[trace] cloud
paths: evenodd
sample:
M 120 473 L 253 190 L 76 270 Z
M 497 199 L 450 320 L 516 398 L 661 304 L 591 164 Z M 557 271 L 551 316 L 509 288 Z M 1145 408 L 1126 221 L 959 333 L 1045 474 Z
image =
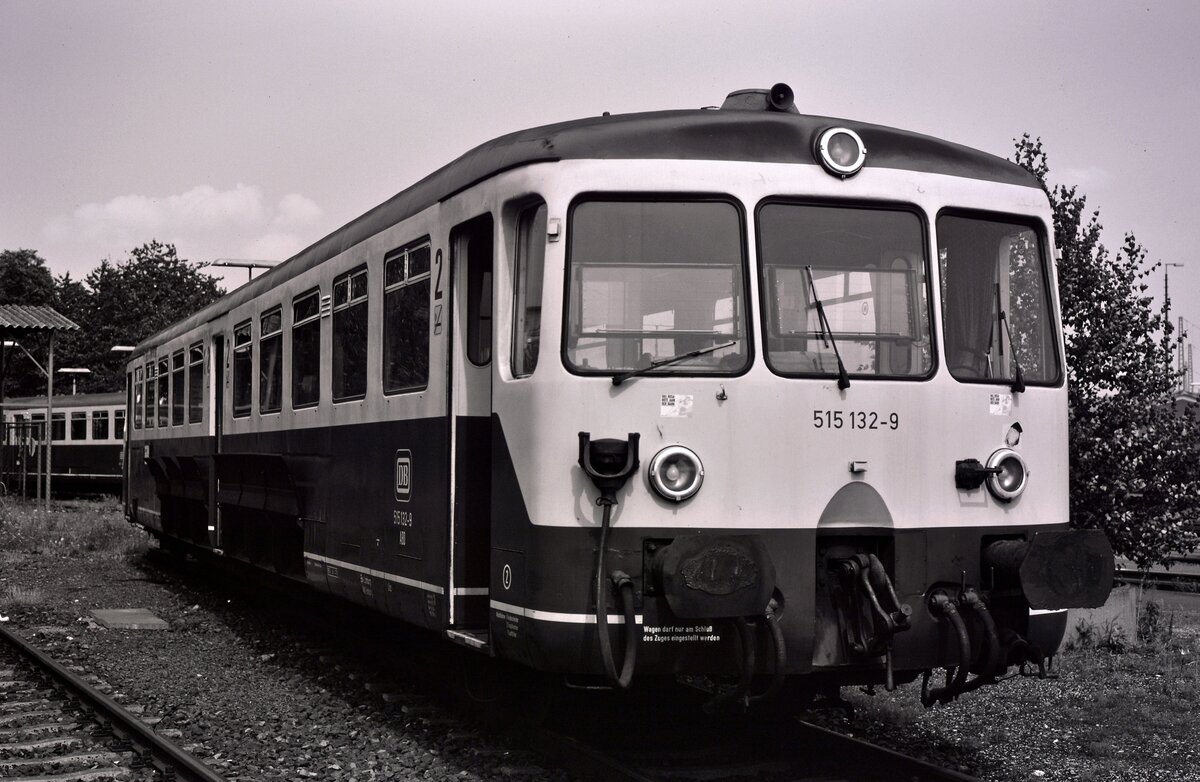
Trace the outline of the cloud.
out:
M 225 190 L 203 183 L 177 194 L 162 196 L 131 194 L 116 196 L 104 202 L 82 204 L 69 214 L 55 216 L 45 222 L 43 232 L 51 246 L 46 248 L 50 254 L 84 259 L 120 258 L 134 248 L 153 239 L 176 244 L 182 257 L 205 262 L 221 257 L 242 257 L 284 260 L 324 233 L 320 221 L 325 211 L 313 200 L 299 193 L 287 193 L 272 207 L 260 186 L 240 183 Z
M 287 259 L 308 245 L 311 241 L 289 232 L 271 232 L 256 238 L 242 246 L 241 257 L 258 260 L 264 260 L 281 262 Z
M 312 200 L 298 193 L 290 193 L 281 199 L 271 226 L 278 228 L 293 228 L 311 225 L 323 215 L 323 210 Z
M 104 203 L 88 203 L 77 208 L 71 215 L 54 217 L 46 225 L 46 234 L 52 241 L 75 237 L 101 242 L 137 235 L 146 237 L 143 241 L 175 234 L 263 224 L 266 218 L 261 188 L 240 183 L 230 190 L 220 191 L 207 184 L 200 185 L 180 194 L 163 197 L 129 194 L 115 197 Z

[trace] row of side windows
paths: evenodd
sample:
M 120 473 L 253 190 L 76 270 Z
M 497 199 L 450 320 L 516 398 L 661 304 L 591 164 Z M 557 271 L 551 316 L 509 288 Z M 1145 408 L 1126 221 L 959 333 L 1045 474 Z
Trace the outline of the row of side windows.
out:
M 291 352 L 291 408 L 311 408 L 321 403 L 321 293 L 318 287 L 293 298 L 290 344 L 285 345 L 282 304 L 258 315 L 258 337 L 255 351 L 254 318 L 235 324 L 232 336 L 232 405 L 234 417 L 248 417 L 253 411 L 253 376 L 257 365 L 259 381 L 258 413 L 279 413 L 283 405 L 283 361 L 285 349 Z M 431 245 L 428 238 L 388 251 L 383 262 L 382 391 L 388 395 L 425 390 L 428 384 L 431 284 Z M 133 369 L 133 413 L 135 429 L 175 426 L 203 421 L 205 352 L 203 342 Z M 359 399 L 366 395 L 369 355 L 369 271 L 365 264 L 340 275 L 333 280 L 332 315 L 331 389 L 334 403 Z M 518 240 L 514 279 L 514 321 L 512 359 L 514 377 L 527 377 L 536 368 L 540 337 L 542 278 L 547 216 L 544 202 L 524 209 L 518 219 Z M 473 314 L 490 335 L 490 308 Z M 487 357 L 471 357 L 484 364 L 490 357 L 490 337 Z
M 429 318 L 431 246 L 427 239 L 388 252 L 384 259 L 384 305 L 382 359 L 383 392 L 390 394 L 418 391 L 427 388 L 429 371 Z M 369 355 L 369 276 L 366 264 L 336 277 L 333 281 L 331 379 L 332 395 L 335 402 L 360 399 L 366 395 Z M 293 409 L 311 408 L 321 402 L 321 314 L 320 289 L 314 289 L 293 298 L 290 348 L 292 404 Z M 257 367 L 259 382 L 258 412 L 262 415 L 281 411 L 283 399 L 283 357 L 284 351 L 282 307 L 276 307 L 258 316 Z M 236 418 L 250 415 L 253 409 L 253 374 L 255 370 L 254 320 L 245 320 L 233 329 L 233 413 Z
M 133 405 L 134 429 L 176 426 L 186 423 L 200 423 L 203 419 L 205 345 L 199 342 L 183 350 L 136 368 L 133 374 Z
M 82 441 L 114 441 L 123 439 L 125 434 L 125 410 L 119 408 L 111 410 L 71 411 L 69 425 L 66 412 L 52 412 L 51 437 L 53 442 Z M 16 444 L 27 436 L 37 440 L 43 436 L 45 413 L 35 412 L 30 414 L 28 422 L 25 414 L 15 414 L 9 417 L 9 444 Z

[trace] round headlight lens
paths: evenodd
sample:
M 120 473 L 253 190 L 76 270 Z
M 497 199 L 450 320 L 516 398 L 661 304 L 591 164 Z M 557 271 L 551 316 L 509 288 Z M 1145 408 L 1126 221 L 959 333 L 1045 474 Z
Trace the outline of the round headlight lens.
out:
M 681 446 L 670 446 L 658 452 L 650 462 L 648 478 L 651 485 L 660 496 L 671 501 L 680 502 L 691 497 L 700 489 L 704 474 L 703 466 L 698 456 L 688 448 Z
M 987 467 L 993 469 L 999 468 L 999 472 L 988 475 L 987 485 L 992 494 L 1000 500 L 1008 501 L 1018 496 L 1025 490 L 1028 480 L 1028 469 L 1020 454 L 1010 449 L 1006 448 L 995 452 L 988 458 Z
M 866 150 L 861 139 L 855 131 L 845 128 L 831 128 L 823 131 L 818 140 L 818 150 L 820 161 L 825 169 L 831 173 L 843 177 L 848 177 L 858 172 L 865 162 Z

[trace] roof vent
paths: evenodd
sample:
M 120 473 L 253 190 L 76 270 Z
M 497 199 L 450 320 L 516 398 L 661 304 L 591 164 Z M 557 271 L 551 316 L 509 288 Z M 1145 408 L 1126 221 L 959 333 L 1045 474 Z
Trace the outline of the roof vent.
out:
M 778 83 L 769 90 L 759 89 L 750 89 L 740 90 L 730 93 L 721 106 L 721 110 L 769 111 L 799 113 L 794 104 L 794 92 L 786 83 Z

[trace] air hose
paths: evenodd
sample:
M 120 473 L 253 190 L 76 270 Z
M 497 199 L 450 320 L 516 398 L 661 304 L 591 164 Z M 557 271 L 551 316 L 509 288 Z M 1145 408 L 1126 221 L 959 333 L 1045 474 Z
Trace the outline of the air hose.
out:
M 616 493 L 637 470 L 639 433 L 630 433 L 627 440 L 608 439 L 592 440 L 589 432 L 579 432 L 579 465 L 600 491 L 596 504 L 603 508 L 601 530 L 594 571 L 595 619 L 603 665 L 608 678 L 618 688 L 627 689 L 633 677 L 637 641 L 634 588 L 632 578 L 620 570 L 608 575 L 616 589 L 625 624 L 625 650 L 620 673 L 616 669 L 608 628 L 606 577 L 605 561 L 612 509 L 616 504 Z
M 930 606 L 952 625 L 959 643 L 959 663 L 952 680 L 942 687 L 928 688 L 930 672 L 926 670 L 922 683 L 921 702 L 927 709 L 936 703 L 948 703 L 961 693 L 967 675 L 971 657 L 971 645 L 969 635 L 964 621 L 953 601 L 943 594 L 936 594 Z
M 595 576 L 594 587 L 596 602 L 595 616 L 602 660 L 609 680 L 620 689 L 627 689 L 633 677 L 637 641 L 633 581 L 624 571 L 614 571 L 611 575 L 612 584 L 617 590 L 619 602 L 622 608 L 625 627 L 625 649 L 620 673 L 617 672 L 609 633 L 605 584 L 605 555 L 612 508 L 616 501 L 603 496 L 596 501 L 603 509 L 601 533 L 594 572 Z

